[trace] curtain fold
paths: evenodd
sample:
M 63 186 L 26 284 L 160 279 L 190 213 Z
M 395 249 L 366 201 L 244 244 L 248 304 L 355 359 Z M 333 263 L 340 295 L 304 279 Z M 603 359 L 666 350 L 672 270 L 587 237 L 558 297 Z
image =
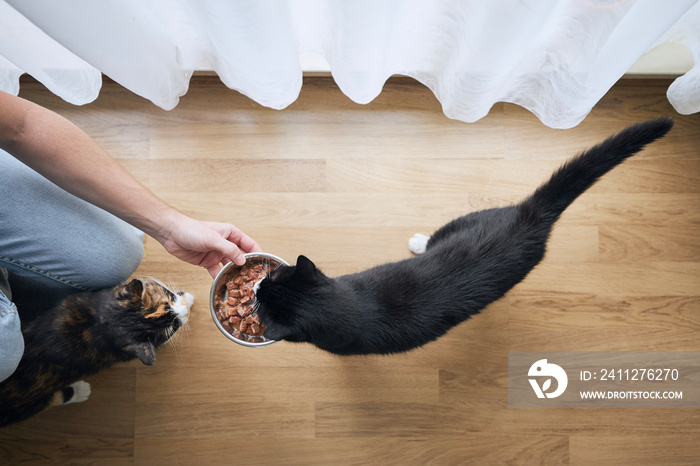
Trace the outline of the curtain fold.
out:
M 0 0 L 0 89 L 17 94 L 20 74 L 28 73 L 66 101 L 81 105 L 97 98 L 103 74 L 166 110 L 174 108 L 187 90 L 192 73 L 199 69 L 215 70 L 225 85 L 270 108 L 283 109 L 297 99 L 303 82 L 299 55 L 309 52 L 324 56 L 339 87 L 352 101 L 363 104 L 377 98 L 390 75 L 404 75 L 413 77 L 433 90 L 448 117 L 471 123 L 483 117 L 497 101 L 511 102 L 527 108 L 551 128 L 573 128 L 643 53 L 665 42 L 686 45 L 694 58 L 694 68 L 671 84 L 667 96 L 678 112 L 686 114 L 700 111 L 700 0 L 487 0 L 99 0 Z

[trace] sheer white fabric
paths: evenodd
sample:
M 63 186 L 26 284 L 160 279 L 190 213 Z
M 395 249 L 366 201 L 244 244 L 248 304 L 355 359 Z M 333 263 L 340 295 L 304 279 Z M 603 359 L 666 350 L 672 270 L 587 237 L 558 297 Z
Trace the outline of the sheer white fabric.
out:
M 562 128 L 574 127 L 643 53 L 666 41 L 688 46 L 694 58 L 694 68 L 671 85 L 667 96 L 680 114 L 700 112 L 700 0 L 691 0 L 365 0 L 5 0 L 0 0 L 0 89 L 17 94 L 19 74 L 27 72 L 65 100 L 77 104 L 88 103 L 98 96 L 102 73 L 164 109 L 173 109 L 187 89 L 193 70 L 213 69 L 227 86 L 270 108 L 282 109 L 297 99 L 302 85 L 301 53 L 312 52 L 325 58 L 340 89 L 354 102 L 369 103 L 379 94 L 385 81 L 394 74 L 412 76 L 430 88 L 439 100 L 447 117 L 472 122 L 484 117 L 496 101 L 512 102 L 530 110 L 548 126 Z

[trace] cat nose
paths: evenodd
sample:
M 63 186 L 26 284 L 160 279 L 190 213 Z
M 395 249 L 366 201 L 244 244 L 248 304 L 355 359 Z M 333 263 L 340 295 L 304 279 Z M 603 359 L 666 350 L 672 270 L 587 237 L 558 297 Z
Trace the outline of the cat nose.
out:
M 181 299 L 185 304 L 188 309 L 192 307 L 194 303 L 194 296 L 188 292 L 184 292 L 180 294 Z

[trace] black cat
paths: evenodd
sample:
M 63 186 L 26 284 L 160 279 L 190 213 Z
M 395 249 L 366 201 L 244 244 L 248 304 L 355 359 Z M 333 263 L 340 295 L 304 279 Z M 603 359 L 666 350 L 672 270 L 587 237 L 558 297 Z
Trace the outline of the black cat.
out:
M 667 133 L 674 126 L 671 119 L 663 118 L 634 125 L 565 163 L 550 179 L 520 204 L 471 213 L 452 221 L 436 231 L 430 238 L 415 236 L 409 247 L 420 256 L 389 264 L 381 265 L 359 273 L 332 278 L 325 275 L 306 257 L 299 256 L 296 265 L 278 268 L 260 283 L 257 291 L 258 315 L 266 327 L 265 338 L 311 343 L 324 350 L 341 355 L 398 353 L 413 349 L 436 339 L 505 294 L 525 277 L 543 258 L 552 226 L 567 207 L 604 174 L 651 142 Z
M 139 358 L 147 366 L 155 363 L 155 349 L 168 340 L 187 321 L 193 298 L 189 293 L 174 293 L 158 281 L 150 279 L 134 279 L 127 284 L 99 291 L 73 294 L 62 300 L 56 307 L 38 316 L 22 329 L 25 351 L 15 372 L 0 384 L 0 426 L 18 422 L 52 406 L 86 400 L 90 393 L 90 384 L 79 379 L 117 363 Z

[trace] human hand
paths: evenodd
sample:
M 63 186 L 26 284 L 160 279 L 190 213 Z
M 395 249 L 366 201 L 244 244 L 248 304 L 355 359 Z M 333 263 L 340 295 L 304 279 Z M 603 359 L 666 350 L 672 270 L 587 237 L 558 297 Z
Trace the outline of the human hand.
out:
M 221 264 L 226 264 L 231 261 L 241 266 L 246 262 L 243 254 L 250 252 L 263 252 L 258 244 L 232 224 L 224 223 L 199 221 L 182 215 L 178 221 L 163 229 L 159 235 L 154 236 L 170 254 L 186 262 L 203 267 L 214 277 L 221 268 Z

